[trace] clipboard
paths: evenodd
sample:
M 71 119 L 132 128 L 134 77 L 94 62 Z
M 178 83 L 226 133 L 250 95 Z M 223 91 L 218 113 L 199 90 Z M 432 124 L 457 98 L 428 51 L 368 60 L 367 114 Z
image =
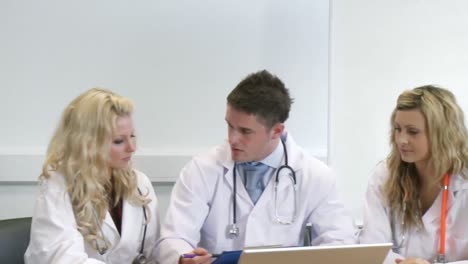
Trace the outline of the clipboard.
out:
M 216 258 L 216 260 L 211 264 L 237 264 L 239 260 L 240 256 L 242 252 L 241 250 L 236 250 L 238 251 L 223 251 L 220 256 Z

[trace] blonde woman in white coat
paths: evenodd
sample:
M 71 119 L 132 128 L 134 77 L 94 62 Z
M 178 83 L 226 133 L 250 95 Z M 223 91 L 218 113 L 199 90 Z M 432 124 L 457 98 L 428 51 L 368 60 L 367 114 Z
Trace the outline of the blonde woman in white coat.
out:
M 463 112 L 456 102 L 454 95 L 448 90 L 432 86 L 423 86 L 402 93 L 399 97 L 391 118 L 391 142 L 392 150 L 387 160 L 378 165 L 369 181 L 366 198 L 364 227 L 360 236 L 360 243 L 394 242 L 393 251 L 386 257 L 385 263 L 416 264 L 438 263 L 442 262 L 453 263 L 468 263 L 468 141 L 468 135 L 465 125 Z
M 147 176 L 131 167 L 131 158 L 135 150 L 135 135 L 132 116 L 132 103 L 127 99 L 107 90 L 94 88 L 82 94 L 70 103 L 65 110 L 61 120 L 49 146 L 40 181 L 40 193 L 36 202 L 32 222 L 30 243 L 25 254 L 25 263 L 42 263 L 156 263 L 154 247 L 159 235 L 158 204 L 152 185 Z

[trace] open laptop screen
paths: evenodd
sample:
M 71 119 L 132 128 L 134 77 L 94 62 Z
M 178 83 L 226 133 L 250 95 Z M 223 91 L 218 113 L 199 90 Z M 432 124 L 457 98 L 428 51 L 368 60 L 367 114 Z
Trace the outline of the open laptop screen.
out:
M 257 264 L 261 263 L 278 264 L 290 263 L 299 264 L 323 263 L 332 264 L 340 264 L 344 263 L 351 264 L 382 264 L 392 246 L 392 243 L 384 243 L 380 244 L 364 244 L 350 245 L 328 246 L 300 247 L 276 248 L 246 249 L 242 252 L 238 264 Z

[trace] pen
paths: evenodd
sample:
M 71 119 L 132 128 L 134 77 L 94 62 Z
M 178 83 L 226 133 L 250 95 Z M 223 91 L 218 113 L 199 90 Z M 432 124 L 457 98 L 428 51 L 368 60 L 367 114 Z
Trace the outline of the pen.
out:
M 181 257 L 184 258 L 193 258 L 199 255 L 192 253 L 185 253 L 187 254 L 182 254 Z M 217 258 L 222 254 L 211 254 L 211 257 L 216 258 Z

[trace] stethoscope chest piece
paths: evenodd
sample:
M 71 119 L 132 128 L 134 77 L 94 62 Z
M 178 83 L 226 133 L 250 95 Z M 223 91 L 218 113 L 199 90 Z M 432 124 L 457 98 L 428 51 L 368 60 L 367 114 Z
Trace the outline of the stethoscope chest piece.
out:
M 140 254 L 137 255 L 132 262 L 132 264 L 145 264 L 147 263 L 147 259 L 144 255 L 140 253 Z
M 107 253 L 108 249 L 107 245 L 103 246 L 105 247 L 101 247 L 97 246 L 97 250 L 101 256 L 102 255 L 103 255 Z
M 238 237 L 239 233 L 239 229 L 236 224 L 231 224 L 229 228 L 228 233 L 229 237 L 232 238 Z

